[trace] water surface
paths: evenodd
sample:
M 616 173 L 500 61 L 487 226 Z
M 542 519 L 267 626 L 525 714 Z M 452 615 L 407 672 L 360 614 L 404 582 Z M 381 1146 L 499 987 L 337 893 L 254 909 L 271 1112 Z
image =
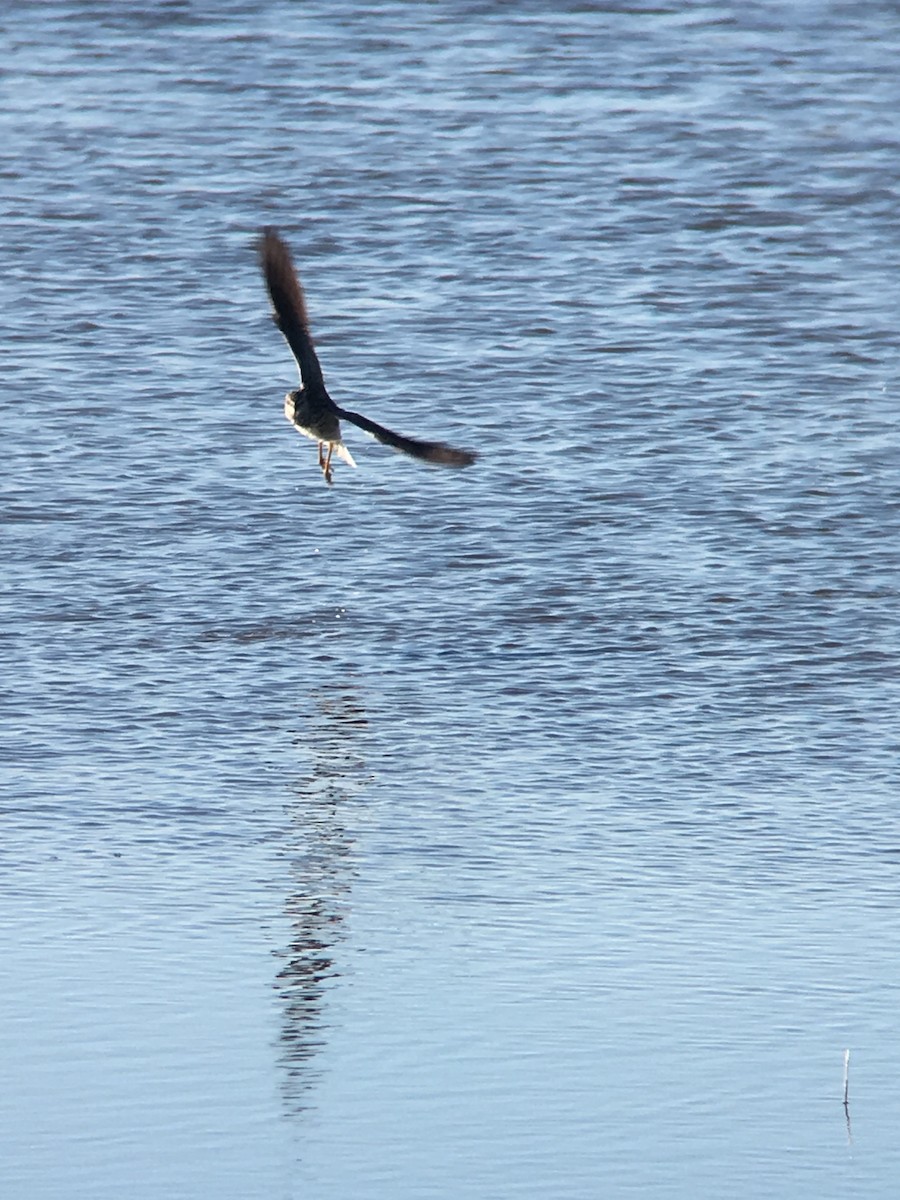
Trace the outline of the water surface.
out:
M 249 4 L 124 6 L 66 1 L 4 10 L 0 275 L 4 312 L 3 830 L 0 877 L 3 1194 L 12 1197 L 328 1197 L 893 1196 L 898 1175 L 898 597 L 898 28 L 890 5 L 730 5 Z M 479 449 L 480 464 L 465 473 L 425 469 L 348 430 L 358 471 L 338 464 L 330 491 L 280 411 L 295 368 L 269 317 L 252 243 L 264 222 L 280 227 L 300 264 L 326 378 L 335 399 L 395 428 Z M 852 1047 L 850 1130 L 841 1103 L 843 1050 Z

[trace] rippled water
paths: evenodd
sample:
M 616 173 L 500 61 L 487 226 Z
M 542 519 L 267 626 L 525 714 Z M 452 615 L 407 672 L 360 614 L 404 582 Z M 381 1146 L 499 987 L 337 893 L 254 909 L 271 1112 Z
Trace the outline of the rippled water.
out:
M 899 459 L 897 446 L 900 34 L 891 4 L 296 4 L 64 3 L 3 8 L 1 293 L 3 300 L 4 521 L 0 1035 L 7 1079 L 0 1105 L 4 1197 L 296 1197 L 893 1196 L 900 1167 L 898 696 Z M 280 411 L 295 368 L 269 317 L 252 241 L 265 222 L 279 226 L 300 265 L 327 381 L 336 400 L 402 430 L 480 449 L 480 464 L 464 473 L 425 469 L 348 430 L 358 471 L 339 464 L 331 491 Z M 849 1128 L 841 1102 L 843 1049 L 852 1048 Z

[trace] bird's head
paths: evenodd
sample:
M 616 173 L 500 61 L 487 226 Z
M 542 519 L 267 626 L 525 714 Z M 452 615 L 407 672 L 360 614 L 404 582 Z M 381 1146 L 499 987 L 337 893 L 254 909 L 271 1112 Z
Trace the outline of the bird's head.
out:
M 286 392 L 284 399 L 284 410 L 287 420 L 293 422 L 295 418 L 297 402 L 300 397 L 302 389 Z

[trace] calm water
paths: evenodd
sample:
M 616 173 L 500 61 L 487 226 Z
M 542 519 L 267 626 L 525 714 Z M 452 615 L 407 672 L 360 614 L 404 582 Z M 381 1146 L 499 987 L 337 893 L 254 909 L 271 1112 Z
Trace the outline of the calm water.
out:
M 898 813 L 900 478 L 896 412 L 900 337 L 900 28 L 893 4 L 262 4 L 64 3 L 2 6 L 0 278 L 4 412 L 2 722 L 0 1191 L 10 1199 L 293 1198 L 894 1197 L 900 1172 L 900 817 Z M 332 491 L 280 413 L 295 367 L 268 315 L 252 242 L 264 222 L 283 230 L 301 267 L 326 377 L 336 399 L 397 428 L 481 449 L 479 466 L 461 473 L 425 469 L 348 430 L 358 471 L 338 464 Z M 850 1131 L 841 1102 L 843 1049 L 852 1048 Z

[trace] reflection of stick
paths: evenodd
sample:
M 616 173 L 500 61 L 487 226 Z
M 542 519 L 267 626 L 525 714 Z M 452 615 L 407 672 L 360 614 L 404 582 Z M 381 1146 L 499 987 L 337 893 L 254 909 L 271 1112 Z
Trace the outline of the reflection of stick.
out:
M 850 1050 L 846 1049 L 844 1053 L 843 1099 L 843 1104 L 845 1115 L 848 1145 L 852 1147 L 852 1137 L 851 1120 L 849 1106 L 849 1072 Z

